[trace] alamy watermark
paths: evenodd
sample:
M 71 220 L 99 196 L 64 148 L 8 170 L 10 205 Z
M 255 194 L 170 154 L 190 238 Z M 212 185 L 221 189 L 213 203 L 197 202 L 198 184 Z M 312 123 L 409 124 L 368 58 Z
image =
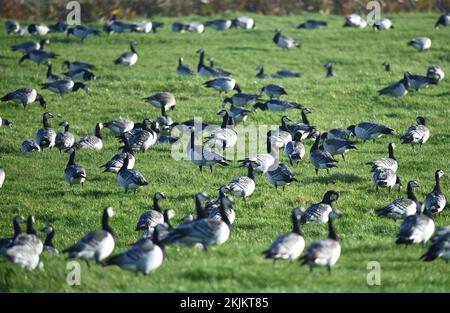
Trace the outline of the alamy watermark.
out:
M 81 25 L 81 6 L 79 2 L 77 1 L 71 1 L 67 3 L 66 8 L 66 9 L 70 11 L 67 15 L 66 19 L 66 23 L 71 26 L 77 25 Z

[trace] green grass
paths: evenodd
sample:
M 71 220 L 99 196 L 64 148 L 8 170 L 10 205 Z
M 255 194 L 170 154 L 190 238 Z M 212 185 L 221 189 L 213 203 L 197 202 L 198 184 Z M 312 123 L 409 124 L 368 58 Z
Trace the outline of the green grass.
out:
M 244 291 L 267 292 L 401 292 L 450 291 L 449 268 L 442 260 L 430 263 L 421 262 L 418 258 L 426 249 L 419 246 L 397 247 L 394 242 L 400 222 L 377 217 L 373 211 L 407 192 L 376 195 L 366 162 L 386 155 L 388 142 L 396 141 L 400 176 L 404 183 L 414 178 L 422 185 L 417 191 L 420 200 L 434 187 L 434 170 L 441 168 L 449 175 L 449 80 L 399 99 L 378 97 L 377 90 L 400 79 L 404 70 L 423 75 L 429 65 L 439 64 L 446 73 L 450 73 L 449 29 L 433 30 L 436 14 L 405 14 L 391 16 L 396 29 L 376 34 L 371 30 L 342 29 L 343 17 L 326 16 L 329 28 L 315 31 L 295 30 L 296 24 L 312 16 L 256 17 L 258 28 L 253 31 L 236 30 L 217 32 L 209 29 L 204 34 L 170 33 L 170 24 L 176 19 L 160 18 L 167 26 L 157 34 L 115 34 L 109 38 L 105 35 L 81 44 L 73 37 L 68 39 L 62 34 L 49 36 L 52 42 L 48 49 L 62 55 L 53 64 L 57 73 L 63 60 L 80 60 L 96 64 L 98 80 L 89 83 L 91 91 L 89 97 L 82 92 L 61 97 L 46 91 L 41 91 L 48 102 L 48 111 L 62 116 L 52 121 L 55 128 L 59 120 L 67 118 L 76 137 L 93 133 L 96 122 L 125 117 L 138 121 L 145 117 L 158 118 L 160 111 L 142 102 L 143 97 L 159 91 L 170 91 L 177 97 L 178 106 L 171 116 L 176 122 L 196 117 L 219 123 L 218 111 L 222 100 L 217 93 L 200 87 L 205 79 L 197 77 L 185 79 L 176 76 L 177 57 L 183 56 L 188 64 L 197 65 L 197 49 L 204 47 L 208 56 L 215 56 L 217 66 L 231 70 L 244 91 L 254 92 L 272 80 L 255 79 L 257 65 L 264 64 L 268 74 L 283 69 L 300 70 L 301 79 L 274 81 L 283 84 L 289 93 L 287 99 L 300 102 L 314 111 L 309 118 L 321 131 L 365 121 L 374 121 L 394 127 L 400 135 L 420 115 L 427 117 L 432 136 L 422 151 L 414 154 L 409 146 L 401 145 L 398 137 L 383 137 L 375 143 L 362 143 L 329 175 L 323 172 L 316 176 L 307 156 L 301 166 L 292 168 L 300 182 L 287 187 L 285 192 L 276 191 L 265 177 L 258 176 L 256 192 L 245 202 L 236 198 L 237 217 L 231 237 L 223 246 L 211 248 L 208 254 L 196 249 L 168 247 L 166 260 L 160 268 L 146 277 L 116 268 L 88 267 L 82 262 L 81 286 L 69 287 L 66 283 L 66 257 L 44 255 L 45 270 L 26 271 L 6 262 L 0 262 L 0 290 L 4 292 L 50 291 L 57 292 L 100 291 L 127 292 L 233 292 Z M 42 108 L 35 104 L 26 109 L 11 103 L 0 103 L 1 116 L 13 120 L 15 129 L 0 128 L 0 165 L 8 175 L 0 196 L 0 232 L 2 237 L 11 235 L 11 219 L 16 214 L 36 216 L 38 227 L 51 223 L 56 229 L 55 244 L 62 250 L 88 232 L 99 228 L 101 211 L 106 206 L 113 206 L 117 213 L 111 223 L 117 235 L 115 253 L 123 251 L 141 235 L 133 230 L 138 217 L 150 206 L 153 192 L 164 191 L 168 198 L 161 206 L 176 210 L 178 221 L 187 212 L 194 211 L 193 194 L 202 191 L 215 196 L 217 187 L 246 172 L 234 162 L 230 168 L 216 168 L 214 173 L 201 173 L 188 161 L 175 161 L 170 157 L 170 146 L 158 146 L 138 155 L 136 167 L 151 183 L 135 195 L 125 194 L 111 174 L 104 174 L 98 167 L 116 153 L 119 144 L 108 130 L 104 131 L 104 148 L 101 152 L 79 151 L 76 161 L 86 167 L 88 178 L 84 190 L 77 186 L 70 189 L 62 177 L 68 155 L 54 151 L 26 154 L 19 152 L 22 140 L 32 138 L 41 125 Z M 276 236 L 291 229 L 290 216 L 292 208 L 318 202 L 329 188 L 342 193 L 336 207 L 346 214 L 335 223 L 342 243 L 342 254 L 331 276 L 322 268 L 310 273 L 308 268 L 281 262 L 274 266 L 260 255 Z M 0 95 L 23 86 L 37 87 L 45 81 L 46 67 L 29 62 L 17 66 L 19 55 L 10 51 L 9 46 L 28 39 L 7 35 L 0 28 L 0 66 L 1 76 Z M 127 50 L 130 40 L 138 41 L 139 62 L 131 69 L 113 66 L 112 61 L 121 53 Z M 271 42 L 275 27 L 303 42 L 302 49 L 283 51 Z M 369 287 L 366 282 L 368 261 L 380 261 L 382 271 L 381 286 Z M 247 123 L 278 125 L 282 114 L 257 111 Z M 307 245 L 327 235 L 326 226 L 317 224 L 303 227 Z M 416 36 L 429 36 L 433 42 L 431 51 L 420 53 L 405 44 Z M 323 63 L 334 62 L 337 77 L 326 80 Z M 449 225 L 450 215 L 448 209 L 435 218 L 436 226 Z M 381 65 L 384 60 L 390 61 L 394 74 L 385 73 Z M 448 191 L 448 176 L 444 176 L 441 189 Z M 300 120 L 299 111 L 287 113 L 293 119 Z M 183 20 L 206 20 L 192 16 Z

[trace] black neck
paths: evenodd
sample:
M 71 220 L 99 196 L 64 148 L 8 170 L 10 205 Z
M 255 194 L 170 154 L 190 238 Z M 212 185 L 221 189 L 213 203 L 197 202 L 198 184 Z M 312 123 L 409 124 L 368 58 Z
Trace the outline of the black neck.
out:
M 310 151 L 314 151 L 318 149 L 319 147 L 320 140 L 320 136 L 318 136 L 315 141 L 313 145 L 311 147 Z
M 225 204 L 224 206 L 224 201 L 225 197 L 221 197 L 220 202 L 220 208 L 219 208 L 222 221 L 227 225 L 230 230 L 231 230 L 231 224 L 226 213 Z
M 75 155 L 76 153 L 74 148 L 70 154 L 69 159 L 69 160 L 67 164 L 67 168 L 68 167 L 75 164 Z
M 48 65 L 47 76 L 51 76 L 52 74 L 52 65 L 50 64 Z
M 102 218 L 102 228 L 103 230 L 109 232 L 113 237 L 114 235 L 114 233 L 110 225 L 109 224 L 109 220 L 110 218 L 106 210 L 104 211 Z
M 202 206 L 200 199 L 201 198 L 197 195 L 195 198 L 195 203 L 197 219 L 201 219 L 206 218 L 206 214 L 203 207 Z
M 408 184 L 407 189 L 407 193 L 408 199 L 409 199 L 417 203 L 417 197 L 415 195 L 413 186 L 410 184 Z
M 153 201 L 153 210 L 157 211 L 162 213 L 162 210 L 159 204 L 159 200 L 155 197 Z
M 224 113 L 226 114 L 223 116 L 222 125 L 221 123 L 221 128 L 226 128 L 228 124 L 229 117 L 228 113 Z
M 293 215 L 292 220 L 293 225 L 293 229 L 292 232 L 299 235 L 303 236 L 303 234 L 302 234 L 299 221 L 295 215 Z
M 198 70 L 200 70 L 200 68 L 204 67 L 204 51 L 201 51 L 200 53 L 200 57 L 198 66 Z
M 29 218 L 27 222 L 27 232 L 28 234 L 37 235 L 37 234 L 34 228 L 34 224 L 33 220 Z
M 129 162 L 128 155 L 124 158 L 124 160 L 122 166 L 119 171 L 122 171 L 127 169 L 128 167 Z
M 173 226 L 171 224 L 170 219 L 168 215 L 169 210 L 166 210 L 164 213 L 164 220 L 165 224 L 167 224 L 169 230 L 173 229 Z
M 388 149 L 389 151 L 389 158 L 396 160 L 395 159 L 394 152 L 394 148 L 390 145 Z
M 301 114 L 302 116 L 302 122 L 307 125 L 310 125 L 309 121 L 307 117 L 307 114 L 302 110 Z
M 131 43 L 130 47 L 131 51 L 136 54 L 137 54 L 137 52 L 133 43 L 132 45 Z
M 54 237 L 54 233 L 55 233 L 53 229 L 51 232 L 47 234 L 44 244 L 45 246 L 49 246 L 54 248 L 54 245 L 52 241 Z
M 64 127 L 64 131 L 67 132 L 68 132 L 70 127 L 69 124 L 66 124 Z
M 339 239 L 336 233 L 333 223 L 333 220 L 330 216 L 328 222 L 329 236 L 327 236 L 331 239 L 338 241 L 339 241 Z
M 161 114 L 163 117 L 167 117 L 167 114 L 165 105 L 161 105 Z
M 50 128 L 51 126 L 47 117 L 45 115 L 43 118 L 43 124 L 44 128 Z
M 439 173 L 435 173 L 435 184 L 434 191 L 440 193 L 441 193 L 440 182 L 440 178 Z
M 14 238 L 15 238 L 19 235 L 21 234 L 21 230 L 19 221 L 15 218 L 13 221 L 14 234 Z
M 258 76 L 260 76 L 264 75 L 264 67 L 261 67 L 258 73 Z
M 100 139 L 102 139 L 101 130 L 100 126 L 98 123 L 96 126 L 95 132 L 95 136 Z
M 328 76 L 332 76 L 333 72 L 332 74 L 333 69 L 332 71 L 332 66 L 329 66 L 327 69 L 327 74 Z
M 249 164 L 248 167 L 248 177 L 254 181 L 255 181 L 255 177 L 253 165 L 251 164 Z
M 180 68 L 183 64 L 181 59 L 180 57 L 178 63 L 178 64 Z
M 160 247 L 163 253 L 163 257 L 165 254 L 165 246 L 163 242 L 163 241 L 160 240 L 160 237 L 159 232 L 157 228 L 156 227 L 153 233 L 152 240 L 152 241 L 154 244 Z

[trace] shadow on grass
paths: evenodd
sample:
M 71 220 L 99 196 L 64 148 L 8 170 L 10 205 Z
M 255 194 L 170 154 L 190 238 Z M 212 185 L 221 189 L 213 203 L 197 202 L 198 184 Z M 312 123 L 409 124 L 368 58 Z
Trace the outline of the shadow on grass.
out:
M 334 184 L 338 182 L 353 183 L 361 182 L 365 180 L 365 179 L 353 174 L 338 174 L 334 173 L 329 175 L 324 176 L 320 176 L 325 174 L 319 174 L 319 175 L 309 178 L 304 181 L 306 183 L 313 183 L 330 184 Z

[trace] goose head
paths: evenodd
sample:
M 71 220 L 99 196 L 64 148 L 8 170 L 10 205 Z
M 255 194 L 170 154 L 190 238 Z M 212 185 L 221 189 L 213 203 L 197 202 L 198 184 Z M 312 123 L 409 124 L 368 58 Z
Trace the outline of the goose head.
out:
M 326 192 L 323 198 L 323 201 L 321 202 L 325 203 L 330 204 L 338 200 L 339 198 L 339 193 L 335 191 L 331 190 Z
M 89 87 L 85 84 L 81 82 L 76 82 L 73 87 L 73 91 L 78 91 L 76 90 L 82 89 L 87 93 L 85 94 L 89 94 Z
M 160 192 L 156 192 L 154 195 L 153 199 L 156 201 L 163 200 L 161 199 L 166 199 L 166 197 L 164 193 Z
M 413 180 L 408 182 L 408 187 L 412 188 L 416 188 L 420 187 L 419 183 L 417 181 Z
M 357 126 L 354 125 L 352 125 L 348 127 L 347 130 L 348 130 L 352 133 L 350 134 L 356 135 L 355 132 L 355 127 Z
M 61 126 L 65 127 L 69 125 L 68 121 L 65 120 L 57 124 L 60 126 Z
M 13 128 L 13 126 L 12 122 L 7 119 L 1 119 L 1 124 L 7 126 L 5 127 Z
M 444 172 L 441 170 L 437 170 L 435 174 L 436 176 L 440 178 L 440 177 L 444 176 Z
M 49 112 L 46 112 L 43 114 L 43 118 L 46 119 L 54 118 L 54 115 L 53 114 Z
M 425 118 L 421 116 L 418 116 L 416 119 L 417 124 L 420 125 L 421 125 L 425 126 L 426 124 Z

